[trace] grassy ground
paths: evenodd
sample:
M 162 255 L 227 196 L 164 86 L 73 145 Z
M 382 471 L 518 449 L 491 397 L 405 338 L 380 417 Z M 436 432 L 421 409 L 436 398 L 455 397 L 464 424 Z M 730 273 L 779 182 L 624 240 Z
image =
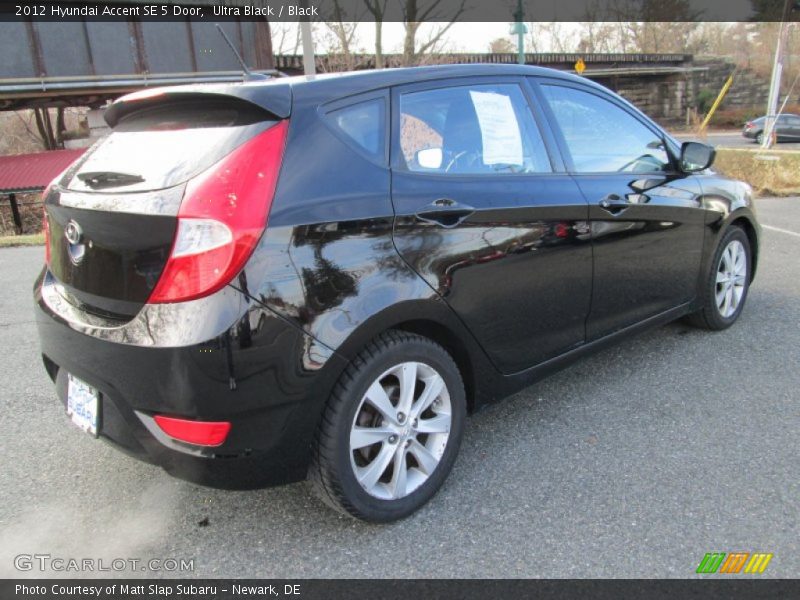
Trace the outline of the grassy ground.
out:
M 44 244 L 44 233 L 38 233 L 36 234 L 5 236 L 0 236 L 0 248 L 4 247 L 21 246 L 27 246 L 40 245 Z
M 748 182 L 753 187 L 755 194 L 763 196 L 787 196 L 800 194 L 800 152 L 785 150 L 771 150 L 718 148 L 714 167 L 725 175 Z

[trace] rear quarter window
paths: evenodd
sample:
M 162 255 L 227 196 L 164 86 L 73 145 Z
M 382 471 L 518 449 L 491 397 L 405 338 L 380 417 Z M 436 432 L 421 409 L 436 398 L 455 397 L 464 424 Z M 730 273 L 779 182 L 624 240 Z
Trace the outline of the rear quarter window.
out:
M 329 111 L 325 115 L 326 121 L 342 139 L 372 160 L 380 163 L 385 163 L 386 129 L 386 101 L 381 97 L 359 102 Z

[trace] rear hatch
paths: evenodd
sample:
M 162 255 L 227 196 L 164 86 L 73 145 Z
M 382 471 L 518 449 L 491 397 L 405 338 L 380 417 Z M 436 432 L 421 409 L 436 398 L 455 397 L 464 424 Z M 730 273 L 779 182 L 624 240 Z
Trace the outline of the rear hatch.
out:
M 234 152 L 276 125 L 281 119 L 264 107 L 232 95 L 206 94 L 194 90 L 190 93 L 149 92 L 124 98 L 108 110 L 114 130 L 74 164 L 49 188 L 45 200 L 45 212 L 48 235 L 48 263 L 50 272 L 60 282 L 68 300 L 86 311 L 113 319 L 128 320 L 138 313 L 151 296 L 170 258 L 176 239 L 182 202 L 193 180 L 204 177 Z M 207 205 L 229 200 L 205 198 Z

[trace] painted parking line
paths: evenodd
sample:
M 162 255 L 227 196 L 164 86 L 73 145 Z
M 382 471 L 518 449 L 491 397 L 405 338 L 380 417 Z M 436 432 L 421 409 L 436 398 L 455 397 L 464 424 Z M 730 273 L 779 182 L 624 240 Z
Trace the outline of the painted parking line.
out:
M 782 233 L 796 237 L 800 238 L 800 233 L 793 231 L 780 228 L 772 226 L 762 224 L 762 228 Z

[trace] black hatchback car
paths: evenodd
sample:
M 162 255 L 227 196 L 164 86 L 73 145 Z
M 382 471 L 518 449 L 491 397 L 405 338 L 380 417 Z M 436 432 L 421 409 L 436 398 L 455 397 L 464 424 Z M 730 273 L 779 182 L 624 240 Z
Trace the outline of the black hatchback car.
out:
M 629 103 L 597 84 L 568 74 L 532 67 L 475 65 L 404 69 L 231 84 L 157 89 L 122 97 L 105 112 L 113 132 L 59 177 L 46 192 L 47 263 L 34 287 L 43 361 L 72 420 L 83 429 L 181 478 L 209 486 L 247 488 L 310 478 L 331 506 L 362 519 L 384 522 L 406 516 L 432 497 L 453 467 L 468 413 L 622 337 L 684 316 L 706 329 L 725 329 L 739 318 L 755 271 L 759 234 L 748 186 L 712 172 L 713 149 L 689 141 L 682 146 Z

